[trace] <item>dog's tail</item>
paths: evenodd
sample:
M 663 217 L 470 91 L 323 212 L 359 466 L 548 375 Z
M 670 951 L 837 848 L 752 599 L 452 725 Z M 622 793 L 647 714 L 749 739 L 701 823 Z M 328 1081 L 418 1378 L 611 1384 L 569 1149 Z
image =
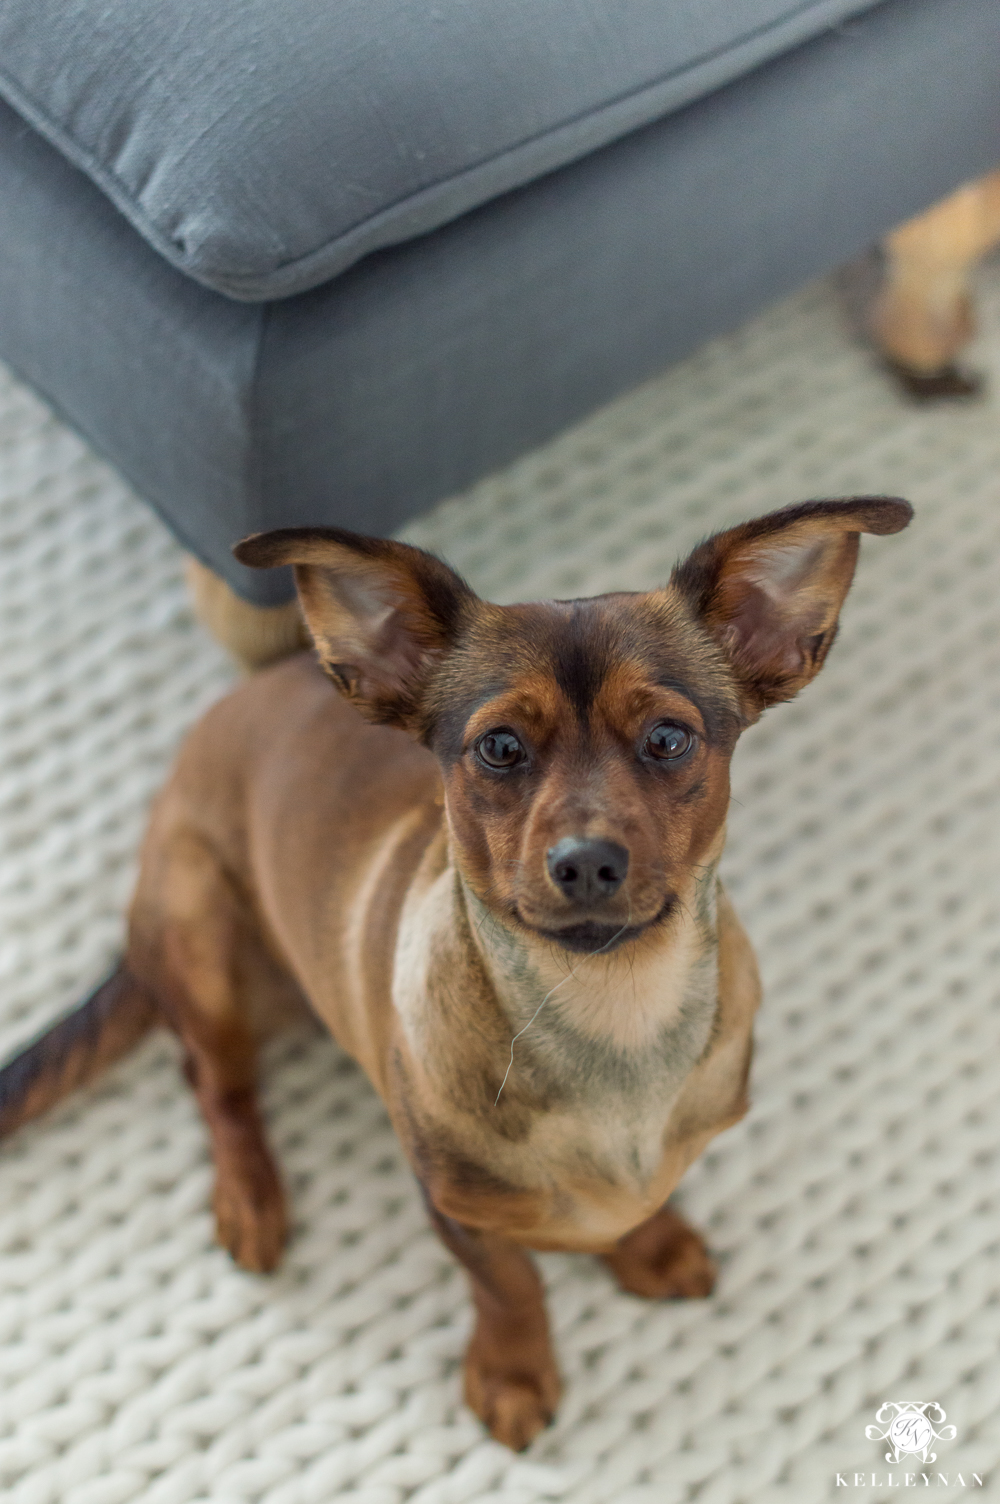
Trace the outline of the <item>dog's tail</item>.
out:
M 0 1138 L 7 1136 L 23 1124 L 35 1118 L 78 1087 L 91 1081 L 106 1067 L 126 1053 L 160 1020 L 156 1004 L 121 963 L 91 994 L 29 1044 L 0 1069 Z

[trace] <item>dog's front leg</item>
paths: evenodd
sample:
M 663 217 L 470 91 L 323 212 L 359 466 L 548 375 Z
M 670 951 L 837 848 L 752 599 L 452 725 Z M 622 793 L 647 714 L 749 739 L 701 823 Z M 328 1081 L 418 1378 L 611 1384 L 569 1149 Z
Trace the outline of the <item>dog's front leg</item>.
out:
M 465 1358 L 465 1400 L 497 1440 L 516 1451 L 522 1451 L 552 1419 L 562 1389 L 552 1347 L 541 1279 L 527 1251 L 504 1237 L 469 1228 L 439 1212 L 424 1191 L 431 1219 L 443 1242 L 468 1271 L 476 1314 L 476 1327 Z
M 620 1239 L 614 1248 L 601 1256 L 624 1291 L 650 1299 L 681 1299 L 707 1297 L 714 1287 L 716 1272 L 702 1237 L 668 1206 L 664 1206 L 651 1217 Z

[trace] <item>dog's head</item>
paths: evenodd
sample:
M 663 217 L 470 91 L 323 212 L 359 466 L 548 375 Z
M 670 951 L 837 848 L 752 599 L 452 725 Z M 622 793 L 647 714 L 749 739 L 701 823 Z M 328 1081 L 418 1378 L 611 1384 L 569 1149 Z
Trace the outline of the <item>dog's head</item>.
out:
M 729 799 L 729 764 L 736 738 L 768 705 L 791 698 L 818 673 L 836 633 L 839 613 L 854 573 L 860 533 L 889 534 L 906 527 L 913 509 L 899 498 L 867 497 L 804 503 L 717 534 L 696 548 L 663 590 L 499 607 L 483 601 L 440 560 L 408 545 L 331 529 L 287 529 L 247 538 L 234 551 L 243 563 L 259 567 L 292 564 L 305 615 L 326 672 L 367 719 L 402 728 L 426 742 L 441 764 L 456 862 L 473 892 L 491 912 L 575 951 L 594 952 L 636 937 L 667 916 L 699 867 L 717 851 Z

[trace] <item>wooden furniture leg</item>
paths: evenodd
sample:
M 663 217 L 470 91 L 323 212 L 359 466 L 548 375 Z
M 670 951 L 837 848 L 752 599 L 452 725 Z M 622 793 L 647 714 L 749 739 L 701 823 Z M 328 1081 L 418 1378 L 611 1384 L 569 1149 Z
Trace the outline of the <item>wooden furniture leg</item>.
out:
M 977 261 L 1000 242 L 1000 174 L 1000 170 L 960 189 L 892 232 L 885 240 L 885 281 L 872 313 L 872 331 L 891 368 L 910 394 L 921 398 L 972 395 L 980 383 L 956 365 L 955 357 L 975 332 L 969 276 Z
M 296 600 L 274 608 L 258 607 L 241 599 L 224 581 L 192 556 L 185 558 L 185 576 L 195 615 L 212 636 L 222 645 L 246 672 L 252 672 L 308 646 L 310 641 Z

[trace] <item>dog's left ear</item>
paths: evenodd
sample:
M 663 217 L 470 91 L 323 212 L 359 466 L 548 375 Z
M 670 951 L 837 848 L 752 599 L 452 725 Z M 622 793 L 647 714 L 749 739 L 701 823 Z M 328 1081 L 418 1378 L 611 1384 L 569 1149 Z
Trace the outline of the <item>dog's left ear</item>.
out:
M 707 539 L 675 570 L 672 581 L 727 656 L 756 709 L 791 698 L 817 674 L 836 635 L 840 609 L 853 579 L 861 532 L 883 535 L 899 532 L 912 519 L 912 507 L 903 499 L 886 497 L 861 497 L 810 502 L 780 510 Z
M 287 528 L 250 536 L 235 546 L 233 553 L 242 564 L 260 568 L 292 564 L 302 608 L 325 670 L 367 719 L 419 732 L 421 700 L 432 672 L 456 640 L 461 623 L 474 607 L 478 597 L 446 564 L 424 551 L 392 540 L 368 537 L 337 528 Z

